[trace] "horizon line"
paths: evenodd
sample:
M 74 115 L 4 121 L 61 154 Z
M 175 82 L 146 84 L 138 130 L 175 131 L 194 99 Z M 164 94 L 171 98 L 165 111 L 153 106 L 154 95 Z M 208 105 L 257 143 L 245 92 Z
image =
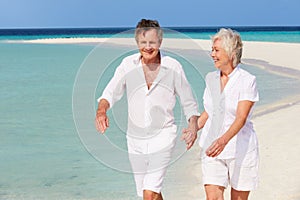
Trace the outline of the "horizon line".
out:
M 300 25 L 226 25 L 204 26 L 200 26 L 196 25 L 198 26 L 161 26 L 161 28 L 170 29 L 187 29 L 204 28 L 208 29 L 225 28 L 251 28 L 261 28 L 259 29 L 268 28 L 288 28 L 299 29 L 300 31 Z M 135 29 L 135 27 L 125 26 L 99 27 L 94 27 L 90 26 L 84 27 L 85 26 L 81 27 L 0 27 L 0 30 L 19 30 L 17 29 L 28 30 L 47 29 L 124 29 L 128 30 L 131 29 Z

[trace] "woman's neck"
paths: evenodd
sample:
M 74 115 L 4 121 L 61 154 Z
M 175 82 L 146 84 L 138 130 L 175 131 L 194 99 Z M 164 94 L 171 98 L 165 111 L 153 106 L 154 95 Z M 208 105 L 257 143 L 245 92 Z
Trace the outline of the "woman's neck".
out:
M 230 74 L 231 73 L 233 72 L 234 68 L 232 65 L 229 65 L 227 66 L 219 71 L 221 71 L 221 76 L 226 76 L 227 78 Z

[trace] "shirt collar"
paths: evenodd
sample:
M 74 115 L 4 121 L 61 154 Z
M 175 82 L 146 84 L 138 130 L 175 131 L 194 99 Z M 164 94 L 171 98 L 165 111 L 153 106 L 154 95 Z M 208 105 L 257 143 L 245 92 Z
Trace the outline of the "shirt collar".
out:
M 232 78 L 237 72 L 238 70 L 239 72 L 240 65 L 237 65 L 234 69 L 228 76 L 230 78 Z
M 238 64 L 234 69 L 228 76 L 230 78 L 232 78 L 236 73 L 237 75 L 237 71 L 238 72 L 240 68 L 240 64 Z M 218 69 L 217 71 L 216 69 L 216 75 L 219 77 L 221 73 L 222 72 Z

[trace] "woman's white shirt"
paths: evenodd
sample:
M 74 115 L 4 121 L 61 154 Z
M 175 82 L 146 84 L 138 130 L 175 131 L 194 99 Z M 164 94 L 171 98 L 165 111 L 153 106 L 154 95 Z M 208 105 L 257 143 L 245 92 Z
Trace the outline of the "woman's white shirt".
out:
M 246 100 L 254 102 L 258 101 L 259 97 L 256 82 L 256 78 L 248 72 L 242 69 L 240 63 L 229 76 L 229 80 L 222 92 L 220 86 L 220 70 L 208 73 L 205 80 L 206 82 L 206 86 L 203 98 L 204 108 L 209 117 L 202 131 L 200 138 L 199 143 L 204 152 L 212 143 L 215 140 L 225 133 L 233 123 L 236 117 L 237 106 L 240 101 Z M 222 153 L 217 158 L 225 159 L 237 157 L 258 147 L 257 138 L 251 119 L 253 108 L 253 106 L 248 116 L 245 124 L 239 132 L 229 142 L 225 147 Z

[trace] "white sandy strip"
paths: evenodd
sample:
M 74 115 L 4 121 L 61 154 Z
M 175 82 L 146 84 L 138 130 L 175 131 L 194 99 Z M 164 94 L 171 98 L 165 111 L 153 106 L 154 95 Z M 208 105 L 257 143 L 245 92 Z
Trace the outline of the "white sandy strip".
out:
M 270 64 L 297 70 L 300 70 L 300 62 L 298 61 L 299 57 L 300 47 L 300 43 L 286 43 L 268 42 L 264 42 L 244 41 L 243 54 L 243 59 L 249 59 L 262 60 L 267 62 Z M 187 43 L 186 39 L 164 39 L 164 43 L 167 47 L 180 48 L 186 48 L 186 49 L 190 47 L 195 48 L 195 45 L 192 45 L 192 42 L 188 41 Z M 204 40 L 196 39 L 192 40 L 200 46 L 203 49 L 207 51 L 211 51 L 211 46 L 212 44 L 210 40 Z
M 300 70 L 300 62 L 298 62 L 299 55 L 300 49 L 300 43 L 288 43 L 262 42 L 244 41 L 243 58 L 246 59 L 251 59 L 264 60 L 270 64 L 289 68 L 293 69 Z M 25 40 L 12 40 L 7 42 L 37 43 L 42 44 L 67 44 L 90 43 L 102 43 L 104 42 L 121 45 L 136 45 L 134 38 L 58 38 L 56 39 L 47 39 Z M 211 40 L 189 39 L 178 39 L 164 38 L 162 47 L 170 48 L 191 49 L 203 49 L 207 51 L 211 50 Z
M 48 39 L 42 39 L 24 40 L 8 40 L 5 42 L 14 43 L 24 43 L 41 44 L 70 44 L 87 43 L 99 43 L 104 42 L 109 38 L 50 38 Z
M 297 103 L 261 116 L 256 117 L 253 121 L 259 138 L 261 162 L 260 169 L 260 184 L 258 190 L 251 192 L 250 199 L 263 199 L 282 200 L 280 199 L 293 200 L 300 199 L 300 176 L 299 172 L 300 160 L 300 150 L 299 146 L 300 142 L 300 130 L 298 125 L 300 117 L 300 106 L 299 102 Z M 264 60 L 270 64 L 300 70 L 300 62 L 298 62 L 300 49 L 300 44 L 292 43 L 253 42 L 244 42 L 244 47 L 243 58 Z M 165 196 L 171 199 L 204 199 L 204 190 L 201 184 L 201 166 L 197 156 L 199 147 L 195 145 L 192 150 L 181 160 L 176 163 L 179 170 L 183 168 L 186 173 L 187 185 L 191 184 L 189 188 L 182 188 L 186 191 L 171 191 Z M 88 43 L 107 42 L 128 45 L 135 45 L 134 39 L 115 39 L 87 38 L 73 39 L 48 39 L 28 41 L 23 42 L 30 43 Z M 170 48 L 199 48 L 200 45 L 202 49 L 209 51 L 211 48 L 211 42 L 207 40 L 193 40 L 192 44 L 183 39 L 164 39 L 164 46 Z M 191 166 L 184 166 L 184 160 L 192 160 Z M 166 181 L 166 191 L 173 184 Z M 229 199 L 229 190 L 225 191 L 226 196 L 225 199 Z M 295 99 L 290 102 L 297 102 Z

